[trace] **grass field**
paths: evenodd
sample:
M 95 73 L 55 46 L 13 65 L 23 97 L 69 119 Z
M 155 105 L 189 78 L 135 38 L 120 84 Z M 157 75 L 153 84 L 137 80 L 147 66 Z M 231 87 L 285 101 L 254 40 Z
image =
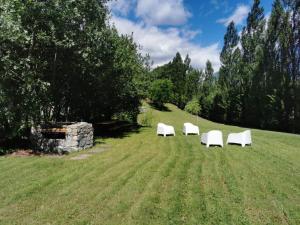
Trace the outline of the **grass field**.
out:
M 185 224 L 189 225 L 194 224 L 300 224 L 300 136 L 289 134 L 256 130 L 252 130 L 253 147 L 227 146 L 206 149 L 199 141 L 199 136 L 183 136 L 181 130 L 184 122 L 192 122 L 199 125 L 201 133 L 215 128 L 222 130 L 225 140 L 229 132 L 242 131 L 242 128 L 218 124 L 192 116 L 168 104 L 170 111 L 160 112 L 153 109 L 154 125 L 159 121 L 171 124 L 176 127 L 177 137 L 156 137 L 155 128 L 141 128 L 137 132 L 127 133 L 122 136 L 96 139 L 98 144 L 93 149 L 104 149 L 103 153 L 93 154 L 85 160 L 69 160 L 74 156 L 88 153 L 85 151 L 61 157 L 0 157 L 0 224 L 104 224 L 139 224 Z

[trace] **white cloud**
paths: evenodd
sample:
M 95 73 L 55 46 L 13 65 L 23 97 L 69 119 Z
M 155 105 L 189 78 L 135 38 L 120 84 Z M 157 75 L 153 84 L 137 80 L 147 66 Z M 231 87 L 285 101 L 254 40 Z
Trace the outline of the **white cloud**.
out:
M 110 10 L 111 10 L 116 14 L 126 16 L 130 11 L 131 10 L 134 3 L 134 1 L 130 0 L 111 0 L 113 1 L 109 1 L 107 4 Z
M 183 0 L 137 0 L 136 15 L 142 19 L 148 24 L 155 25 L 181 25 L 186 23 L 187 19 L 191 16 L 190 12 L 186 9 L 183 4 Z
M 248 13 L 250 10 L 249 6 L 245 5 L 239 5 L 235 10 L 232 15 L 226 18 L 223 18 L 216 21 L 219 23 L 221 23 L 225 25 L 227 27 L 232 20 L 236 25 L 238 25 L 242 24 L 243 20 L 247 17 Z
M 126 34 L 131 35 L 133 32 L 133 37 L 136 43 L 142 46 L 141 53 L 144 55 L 149 53 L 151 58 L 154 62 L 154 67 L 160 65 L 164 64 L 170 61 L 175 55 L 177 51 L 181 53 L 182 57 L 186 57 L 184 56 L 188 53 L 192 60 L 192 65 L 197 68 L 204 68 L 205 64 L 208 59 L 212 62 L 215 71 L 218 71 L 219 67 L 220 67 L 219 54 L 220 53 L 219 44 L 217 43 L 204 47 L 192 43 L 190 37 L 186 37 L 181 30 L 177 28 L 161 29 L 156 26 L 146 24 L 142 22 L 136 23 L 127 19 L 115 16 L 112 16 L 112 21 L 115 25 L 118 30 L 121 34 Z

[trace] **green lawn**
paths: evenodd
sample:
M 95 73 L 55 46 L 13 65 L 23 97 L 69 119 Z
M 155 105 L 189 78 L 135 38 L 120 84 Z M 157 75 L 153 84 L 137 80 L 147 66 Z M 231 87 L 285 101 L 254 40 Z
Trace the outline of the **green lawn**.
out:
M 157 137 L 155 133 L 156 127 L 140 129 L 138 133 L 128 133 L 122 137 L 97 139 L 98 144 L 93 149 L 102 149 L 104 145 L 107 151 L 93 155 L 85 160 L 75 161 L 69 158 L 88 152 L 86 151 L 62 157 L 29 157 L 25 158 L 11 157 L 0 157 L 0 224 L 106 224 L 163 224 L 238 224 L 300 224 L 300 136 L 289 134 L 256 130 L 252 130 L 253 146 L 244 148 L 237 146 L 226 146 L 206 149 L 200 142 L 198 136 L 183 136 L 181 132 L 183 122 L 191 122 L 199 125 L 201 133 L 213 129 L 221 129 L 225 141 L 229 132 L 242 131 L 242 128 L 218 124 L 202 119 L 197 119 L 169 104 L 170 112 L 153 111 L 155 125 L 158 120 L 175 126 L 177 137 Z

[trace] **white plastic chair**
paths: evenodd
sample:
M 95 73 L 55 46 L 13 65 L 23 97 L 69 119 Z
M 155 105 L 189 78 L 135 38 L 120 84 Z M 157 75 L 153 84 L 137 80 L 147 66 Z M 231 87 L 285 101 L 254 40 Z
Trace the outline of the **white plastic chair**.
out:
M 223 147 L 223 136 L 221 131 L 217 130 L 212 130 L 207 133 L 203 133 L 201 137 L 201 143 L 205 144 L 207 148 L 211 145 L 217 145 Z
M 183 129 L 183 133 L 187 136 L 189 134 L 195 134 L 200 135 L 199 128 L 199 127 L 194 125 L 191 123 L 184 123 Z
M 251 145 L 252 143 L 251 132 L 250 130 L 246 130 L 246 131 L 238 133 L 230 133 L 228 136 L 227 140 L 227 144 L 231 143 L 234 144 L 239 144 L 243 147 L 245 147 L 247 145 Z
M 158 123 L 157 126 L 157 135 L 163 135 L 165 137 L 168 135 L 174 135 L 175 137 L 175 130 L 173 126 L 170 126 L 163 123 Z

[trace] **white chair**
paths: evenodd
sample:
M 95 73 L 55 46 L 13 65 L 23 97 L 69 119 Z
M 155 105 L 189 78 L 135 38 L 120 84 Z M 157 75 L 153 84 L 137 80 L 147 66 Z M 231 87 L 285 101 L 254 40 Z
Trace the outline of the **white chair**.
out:
M 163 123 L 158 123 L 157 126 L 157 135 L 163 135 L 165 137 L 168 135 L 174 135 L 175 137 L 175 131 L 173 126 L 170 126 Z
M 212 130 L 207 133 L 203 133 L 201 137 L 201 143 L 205 144 L 207 148 L 211 145 L 218 145 L 222 147 L 223 147 L 223 136 L 221 131 L 217 130 Z
M 199 127 L 194 125 L 191 123 L 184 123 L 183 129 L 183 133 L 187 136 L 189 134 L 195 134 L 200 135 L 199 128 Z
M 239 144 L 243 147 L 245 147 L 245 145 L 251 145 L 252 143 L 251 132 L 250 130 L 246 130 L 246 131 L 239 133 L 230 133 L 228 136 L 227 140 L 227 144 L 231 143 L 234 144 Z

